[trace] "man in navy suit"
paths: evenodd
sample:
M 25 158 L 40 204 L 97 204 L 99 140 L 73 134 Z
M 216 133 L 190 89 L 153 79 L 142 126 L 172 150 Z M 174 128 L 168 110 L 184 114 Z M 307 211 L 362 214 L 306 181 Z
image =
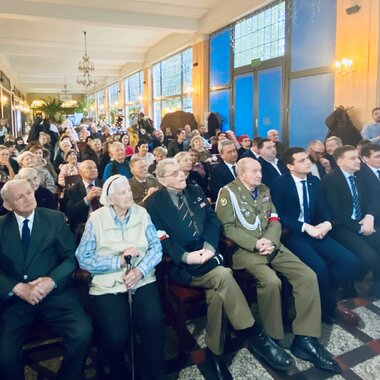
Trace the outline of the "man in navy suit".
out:
M 211 200 L 216 201 L 219 191 L 222 187 L 231 182 L 236 178 L 236 163 L 238 156 L 236 148 L 232 140 L 225 139 L 218 142 L 218 150 L 222 161 L 213 168 L 211 172 L 210 184 L 211 194 Z
M 375 229 L 374 216 L 376 211 L 368 200 L 368 187 L 359 177 L 354 175 L 359 171 L 361 162 L 356 148 L 352 146 L 346 145 L 336 149 L 334 154 L 338 167 L 324 177 L 322 181 L 322 187 L 327 199 L 333 225 L 332 236 L 339 242 L 347 248 L 359 258 L 360 262 L 360 274 L 363 276 L 370 271 L 373 271 L 373 277 L 374 281 L 373 292 L 375 296 L 380 297 L 380 231 Z
M 274 142 L 268 139 L 262 139 L 258 144 L 258 149 L 260 156 L 258 159 L 261 165 L 262 169 L 262 182 L 269 187 L 271 187 L 273 180 L 279 176 L 286 173 L 287 170 L 283 163 L 276 157 L 277 153 L 276 146 Z
M 376 226 L 380 227 L 380 202 L 379 198 L 380 190 L 380 145 L 375 143 L 370 143 L 363 146 L 361 151 L 361 155 L 363 162 L 360 169 L 358 175 L 365 184 L 368 191 L 368 202 L 371 206 L 374 211 L 375 221 Z
M 81 306 L 76 293 L 70 284 L 72 274 L 76 266 L 74 257 L 75 245 L 74 238 L 64 220 L 63 214 L 57 211 L 44 208 L 37 208 L 33 190 L 26 180 L 14 180 L 6 183 L 0 192 L 4 202 L 4 206 L 11 212 L 0 219 L 0 360 L 0 378 L 10 380 L 24 380 L 24 366 L 22 354 L 22 348 L 26 335 L 36 320 L 44 320 L 53 331 L 62 336 L 65 350 L 64 358 L 57 379 L 62 380 L 72 379 L 79 380 L 83 378 L 83 368 L 91 336 L 91 322 Z
M 244 152 L 241 156 L 241 158 L 249 157 L 254 159 L 257 160 L 260 156 L 258 150 L 258 144 L 263 138 L 258 136 L 253 139 L 252 142 L 250 149 L 246 152 Z
M 328 210 L 321 188 L 320 182 L 318 178 L 310 174 L 311 168 L 311 162 L 305 150 L 299 147 L 294 147 L 287 150 L 283 155 L 283 160 L 290 172 L 277 178 L 273 182 L 271 190 L 272 198 L 278 213 L 284 230 L 283 243 L 317 274 L 320 291 L 322 311 L 322 318 L 325 322 L 332 323 L 335 316 L 339 317 L 345 322 L 356 324 L 360 321 L 360 317 L 341 305 L 337 307 L 336 292 L 337 285 L 344 285 L 352 283 L 358 276 L 359 260 L 351 252 L 327 235 L 332 227 Z

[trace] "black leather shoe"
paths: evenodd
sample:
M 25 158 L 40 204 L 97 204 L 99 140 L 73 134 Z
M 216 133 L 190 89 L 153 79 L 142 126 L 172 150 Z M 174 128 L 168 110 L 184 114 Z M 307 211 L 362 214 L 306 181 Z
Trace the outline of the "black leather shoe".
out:
M 340 373 L 341 370 L 337 362 L 333 359 L 331 354 L 321 345 L 317 339 L 313 337 L 303 336 L 296 336 L 293 341 L 291 348 L 291 352 L 297 357 L 310 362 L 315 366 L 321 369 L 329 371 L 335 373 Z
M 213 354 L 207 347 L 206 350 L 206 357 L 209 362 L 211 365 L 216 379 L 219 380 L 233 380 L 233 378 L 229 370 L 224 362 L 223 358 L 224 357 Z
M 261 358 L 265 361 L 271 366 L 279 370 L 285 371 L 289 370 L 293 368 L 295 364 L 294 359 L 290 355 L 262 330 L 257 331 L 258 329 L 256 327 L 256 331 L 250 340 L 249 349 L 253 354 Z

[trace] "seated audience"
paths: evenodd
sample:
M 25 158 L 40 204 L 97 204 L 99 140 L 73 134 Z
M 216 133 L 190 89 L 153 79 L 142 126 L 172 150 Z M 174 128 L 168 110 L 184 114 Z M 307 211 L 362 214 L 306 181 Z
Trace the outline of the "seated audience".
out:
M 358 268 L 360 264 L 356 256 L 334 240 L 328 234 L 332 228 L 331 219 L 321 187 L 320 180 L 316 177 L 310 174 L 311 168 L 311 163 L 305 150 L 299 147 L 287 149 L 282 157 L 284 163 L 290 172 L 275 179 L 272 184 L 271 191 L 273 202 L 277 210 L 284 231 L 282 241 L 289 249 L 316 273 L 320 291 L 322 314 L 322 320 L 327 323 L 335 323 L 335 318 L 339 318 L 344 322 L 356 325 L 360 320 L 359 316 L 346 308 L 341 304 L 337 304 L 337 287 L 342 286 L 347 289 L 359 277 Z
M 15 175 L 15 171 L 12 165 L 10 156 L 7 147 L 3 145 L 0 145 L 0 181 L 2 182 L 6 182 L 13 179 Z
M 268 139 L 263 139 L 258 142 L 258 149 L 260 156 L 257 161 L 261 164 L 262 176 L 262 183 L 270 187 L 274 179 L 287 172 L 286 168 L 282 161 L 277 158 L 277 153 L 276 146 L 274 142 Z
M 58 149 L 55 153 L 55 154 L 53 162 L 53 166 L 57 174 L 59 173 L 61 167 L 64 163 L 64 156 L 67 151 L 73 147 L 71 142 L 69 138 L 66 138 L 62 139 L 61 137 L 61 140 L 59 144 Z
M 233 255 L 233 269 L 246 269 L 258 281 L 257 296 L 259 313 L 266 333 L 273 339 L 280 340 L 284 339 L 284 330 L 282 317 L 281 294 L 281 281 L 276 273 L 281 273 L 290 282 L 295 303 L 295 318 L 292 324 L 292 329 L 295 337 L 291 346 L 291 351 L 295 356 L 309 361 L 319 368 L 338 373 L 339 367 L 330 354 L 316 339 L 321 335 L 321 310 L 318 283 L 315 273 L 302 262 L 284 246 L 280 243 L 281 231 L 281 225 L 274 206 L 271 200 L 269 189 L 261 183 L 261 166 L 259 162 L 250 158 L 243 158 L 237 164 L 237 177 L 233 182 L 222 188 L 219 194 L 216 207 L 216 212 L 223 226 L 224 235 L 234 241 L 239 247 Z
M 129 136 L 128 134 L 124 134 L 121 138 L 121 142 L 124 146 L 125 152 L 125 157 L 131 157 L 134 153 L 135 155 L 135 150 L 130 144 Z
M 103 157 L 102 146 L 100 139 L 92 139 L 87 142 L 87 146 L 83 153 L 82 157 L 81 155 L 82 161 L 88 160 L 91 160 L 95 162 L 95 163 L 98 167 L 101 163 Z
M 186 133 L 184 129 L 178 129 L 176 133 L 176 139 L 171 140 L 169 144 L 168 145 L 168 157 L 173 157 L 178 153 L 182 151 L 185 151 L 185 148 L 184 143 L 186 139 Z
M 166 127 L 165 130 L 164 137 L 164 141 L 165 147 L 168 147 L 169 143 L 174 139 L 174 136 L 171 127 Z
M 18 152 L 20 152 L 24 150 L 26 146 L 26 145 L 22 136 L 17 136 L 16 139 L 16 148 Z
M 310 160 L 312 164 L 311 170 L 311 174 L 321 179 L 329 172 L 332 170 L 330 162 L 325 156 L 325 147 L 322 141 L 318 140 L 312 140 L 308 145 L 307 150 Z
M 222 139 L 218 144 L 218 148 L 220 156 L 222 159 L 222 161 L 211 169 L 210 178 L 210 184 L 211 198 L 214 202 L 217 199 L 218 193 L 221 188 L 235 179 L 236 175 L 236 171 L 237 151 L 235 146 L 233 142 L 227 139 Z
M 197 151 L 198 153 L 198 160 L 201 162 L 211 162 L 212 155 L 211 154 L 209 150 L 205 149 L 203 139 L 201 136 L 194 136 L 191 140 L 190 144 L 191 148 Z
M 54 169 L 53 165 L 51 163 L 49 158 L 47 157 L 50 157 L 50 151 L 44 148 L 40 145 L 39 144 L 35 144 L 30 147 L 29 151 L 33 153 L 35 155 L 36 159 L 36 167 L 41 168 L 47 170 L 53 178 L 55 182 L 58 177 L 57 174 Z
M 242 154 L 241 158 L 248 157 L 258 160 L 258 159 L 260 156 L 258 149 L 258 143 L 264 138 L 260 137 L 255 137 L 252 141 L 252 143 L 250 149 Z
M 160 147 L 156 147 L 153 151 L 154 158 L 155 158 L 153 163 L 148 167 L 148 172 L 153 175 L 155 175 L 156 165 L 157 167 L 158 162 L 167 157 L 167 149 L 159 146 Z
M 54 194 L 50 191 L 44 187 L 40 185 L 40 180 L 37 173 L 35 169 L 31 168 L 21 168 L 18 173 L 15 177 L 15 179 L 22 179 L 28 181 L 31 187 L 35 194 L 35 198 L 37 203 L 37 207 L 43 207 L 51 209 L 57 210 L 57 200 Z
M 38 177 L 39 177 L 41 186 L 45 187 L 53 193 L 56 193 L 56 186 L 53 178 L 47 170 L 37 166 L 37 161 L 35 155 L 29 151 L 25 151 L 19 155 L 17 159 L 19 165 L 22 168 L 28 167 L 33 168 L 37 171 Z
M 140 356 L 138 374 L 141 380 L 160 379 L 164 374 L 164 315 L 161 308 L 154 267 L 162 260 L 162 249 L 156 230 L 144 208 L 134 204 L 131 190 L 127 178 L 121 175 L 113 175 L 105 182 L 100 202 L 105 206 L 91 213 L 76 255 L 81 268 L 89 271 L 93 276 L 90 286 L 90 304 L 97 332 L 100 351 L 104 354 L 113 380 L 123 380 L 129 377 L 125 367 L 124 352 L 130 340 L 129 324 L 133 323 L 140 340 L 139 351 Z M 133 322 L 128 319 L 133 315 Z M 131 268 L 127 267 L 129 259 Z M 127 301 L 132 296 L 132 302 Z
M 64 159 L 66 163 L 61 166 L 60 172 L 58 176 L 58 182 L 61 187 L 64 188 L 66 187 L 65 178 L 69 176 L 79 175 L 79 169 L 78 171 L 79 164 L 77 160 L 77 153 L 75 150 L 71 149 L 65 153 Z
M 167 146 L 165 145 L 164 136 L 164 135 L 161 129 L 157 129 L 153 132 L 151 140 L 149 144 L 149 151 L 155 152 L 154 151 L 154 149 L 158 147 L 166 148 Z
M 214 371 L 213 376 L 218 379 L 233 379 L 223 358 L 225 335 L 223 319 L 227 318 L 237 333 L 249 335 L 249 349 L 256 355 L 260 356 L 272 366 L 279 369 L 286 370 L 294 365 L 293 359 L 274 341 L 266 335 L 255 321 L 245 298 L 241 290 L 232 275 L 231 269 L 223 267 L 223 258 L 218 252 L 218 247 L 220 235 L 220 223 L 203 193 L 198 186 L 186 185 L 186 179 L 177 162 L 172 159 L 166 159 L 159 162 L 157 169 L 157 177 L 162 187 L 146 200 L 146 208 L 149 213 L 156 228 L 166 232 L 167 238 L 162 240 L 163 251 L 172 258 L 170 274 L 171 279 L 177 283 L 199 288 L 205 291 L 208 310 L 205 342 L 207 346 L 206 355 Z
M 148 166 L 149 167 L 154 162 L 154 158 L 153 154 L 149 152 L 149 146 L 147 142 L 143 140 L 139 140 L 139 141 L 136 146 L 136 152 L 135 154 L 131 156 L 131 158 L 138 157 L 144 159 Z
M 75 248 L 75 241 L 61 213 L 45 208 L 37 208 L 34 192 L 26 180 L 13 180 L 5 184 L 1 191 L 1 195 L 4 200 L 4 206 L 11 212 L 0 219 L 0 260 L 2 264 L 0 276 L 0 295 L 2 306 L 0 329 L 0 372 L 3 379 L 12 380 L 24 379 L 24 362 L 22 349 L 27 333 L 32 327 L 36 320 L 42 320 L 56 333 L 61 336 L 64 348 L 63 361 L 56 379 L 63 380 L 69 379 L 80 380 L 84 377 L 84 365 L 92 335 L 91 323 L 81 305 L 76 292 L 71 285 L 72 274 L 76 267 L 74 254 Z
M 373 122 L 371 122 L 365 125 L 364 126 L 361 132 L 363 139 L 367 139 L 371 141 L 369 142 L 380 144 L 380 107 L 375 107 L 372 111 Z
M 240 159 L 243 155 L 243 154 L 248 152 L 250 150 L 251 144 L 251 140 L 249 136 L 250 135 L 244 134 L 238 137 L 238 141 L 240 145 L 240 147 L 238 150 L 238 159 Z
M 282 155 L 286 149 L 284 145 L 279 141 L 279 133 L 277 130 L 273 129 L 272 129 L 267 132 L 267 139 L 268 139 L 274 143 L 276 148 L 276 157 L 280 159 L 281 159 Z
M 343 245 L 358 257 L 360 261 L 360 273 L 362 277 L 370 271 L 373 271 L 373 293 L 376 297 L 380 297 L 380 231 L 375 229 L 374 216 L 376 211 L 373 206 L 368 200 L 368 189 L 367 184 L 362 182 L 361 178 L 356 176 L 361 164 L 358 153 L 355 147 L 347 145 L 336 149 L 334 153 L 334 157 L 337 163 L 338 167 L 324 177 L 322 181 L 323 189 L 327 199 L 332 219 L 333 225 L 332 236 Z
M 154 191 L 158 190 L 159 184 L 157 180 L 153 175 L 149 174 L 147 165 L 144 159 L 137 157 L 131 158 L 130 166 L 133 177 L 129 181 L 133 196 L 133 199 L 136 204 L 143 206 L 145 201 Z
M 331 136 L 325 140 L 325 148 L 326 152 L 324 156 L 326 158 L 329 160 L 331 169 L 335 169 L 337 167 L 333 154 L 336 149 L 337 148 L 343 145 L 342 141 L 339 137 L 335 136 Z
M 78 230 L 87 220 L 92 211 L 97 210 L 100 206 L 99 200 L 102 190 L 102 181 L 98 179 L 98 171 L 95 163 L 91 160 L 87 160 L 80 163 L 78 170 L 82 180 L 75 185 L 65 191 L 64 199 L 65 209 L 71 231 L 77 235 L 81 233 Z
M 120 174 L 126 176 L 129 180 L 132 176 L 130 170 L 129 163 L 125 155 L 125 150 L 123 144 L 120 142 L 114 142 L 110 148 L 110 152 L 112 159 L 106 166 L 104 170 L 103 176 L 103 180 L 107 180 L 111 176 L 116 174 Z

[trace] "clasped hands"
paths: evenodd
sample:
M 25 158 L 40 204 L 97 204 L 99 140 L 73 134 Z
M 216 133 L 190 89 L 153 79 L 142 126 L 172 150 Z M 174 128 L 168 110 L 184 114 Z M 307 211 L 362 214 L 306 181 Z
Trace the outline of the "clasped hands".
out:
M 261 238 L 257 240 L 255 247 L 260 255 L 270 255 L 273 251 L 275 248 L 275 246 L 272 241 L 266 238 Z
M 40 277 L 35 280 L 28 283 L 19 283 L 13 288 L 12 292 L 19 297 L 30 304 L 35 305 L 42 301 L 53 289 L 55 287 L 55 283 L 52 278 L 48 277 Z
M 305 223 L 305 227 L 304 229 L 307 234 L 311 237 L 315 238 L 316 239 L 323 239 L 326 235 L 331 229 L 331 227 L 330 223 L 326 223 L 324 222 L 315 226 Z
M 376 232 L 375 228 L 374 227 L 374 217 L 371 215 L 367 214 L 360 222 L 359 220 L 359 225 L 361 225 L 361 231 L 360 229 L 361 234 L 365 236 L 369 236 Z
M 127 289 L 131 289 L 135 287 L 140 280 L 142 279 L 143 275 L 141 271 L 137 268 L 133 268 L 123 275 L 123 281 Z M 137 257 L 139 256 L 139 251 L 135 248 L 130 247 L 123 251 L 121 254 L 122 267 L 126 266 L 125 265 L 125 261 L 124 257 L 126 256 Z

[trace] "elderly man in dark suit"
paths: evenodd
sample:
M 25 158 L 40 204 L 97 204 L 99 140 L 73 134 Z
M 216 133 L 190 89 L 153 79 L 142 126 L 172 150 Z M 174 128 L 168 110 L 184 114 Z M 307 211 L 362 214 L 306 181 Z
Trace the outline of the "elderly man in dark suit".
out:
M 328 234 L 332 227 L 330 217 L 319 179 L 311 174 L 311 162 L 305 150 L 299 147 L 293 147 L 283 153 L 283 161 L 290 172 L 275 179 L 272 185 L 271 194 L 284 230 L 282 241 L 287 247 L 316 273 L 320 290 L 322 313 L 322 320 L 328 323 L 333 323 L 336 317 L 349 324 L 357 325 L 360 321 L 360 317 L 340 304 L 337 305 L 336 289 L 338 285 L 346 286 L 358 278 L 359 260 L 347 249 L 331 238 Z
M 262 183 L 270 187 L 274 179 L 287 172 L 285 165 L 276 157 L 277 153 L 276 146 L 274 142 L 268 139 L 263 139 L 258 142 L 258 149 L 260 156 L 258 159 L 262 169 Z
M 220 234 L 220 224 L 215 214 L 212 210 L 203 192 L 198 186 L 186 185 L 186 177 L 176 161 L 172 159 L 165 159 L 158 163 L 156 173 L 162 188 L 154 193 L 146 200 L 145 205 L 157 229 L 165 232 L 167 238 L 162 241 L 163 249 L 172 259 L 171 277 L 176 282 L 200 288 L 205 290 L 208 309 L 206 335 L 205 341 L 208 347 L 206 353 L 217 379 L 233 379 L 222 357 L 224 346 L 223 318 L 225 314 L 235 330 L 248 332 L 250 339 L 250 349 L 274 367 L 284 370 L 291 368 L 294 363 L 292 358 L 268 336 L 263 331 L 255 322 L 251 312 L 243 294 L 233 277 L 231 270 L 222 266 L 223 258 L 218 252 L 218 246 Z
M 236 175 L 236 163 L 238 155 L 234 142 L 225 138 L 224 140 L 219 141 L 218 146 L 218 150 L 222 161 L 214 167 L 211 171 L 210 181 L 211 197 L 214 202 L 217 199 L 218 193 L 221 188 L 235 179 Z
M 12 212 L 0 219 L 0 297 L 1 301 L 0 344 L 0 378 L 10 380 L 22 380 L 24 376 L 24 367 L 22 355 L 22 348 L 26 333 L 37 319 L 43 319 L 53 331 L 62 336 L 65 349 L 65 355 L 57 378 L 62 380 L 73 379 L 81 379 L 83 375 L 83 368 L 91 336 L 91 323 L 82 308 L 75 292 L 70 285 L 71 276 L 75 268 L 75 244 L 74 239 L 64 220 L 63 214 L 44 208 L 37 208 L 33 190 L 26 180 L 14 180 L 5 184 L 1 192 L 5 207 Z
M 352 146 L 346 145 L 336 149 L 334 154 L 338 167 L 324 177 L 322 181 L 323 189 L 327 199 L 332 219 L 333 226 L 332 235 L 335 239 L 347 248 L 359 258 L 361 266 L 361 276 L 372 270 L 374 282 L 373 292 L 375 296 L 380 296 L 379 292 L 380 278 L 380 231 L 375 229 L 374 216 L 376 211 L 368 200 L 368 186 L 355 174 L 359 171 L 361 162 L 356 148 Z
M 73 233 L 77 233 L 78 227 L 82 226 L 86 223 L 90 213 L 100 207 L 99 198 L 102 192 L 102 187 L 103 181 L 98 179 L 98 170 L 94 161 L 90 160 L 86 160 L 81 163 L 79 167 L 79 173 L 82 179 L 75 185 L 68 189 L 65 193 L 64 202 L 66 206 L 66 214 L 69 222 L 70 228 Z

